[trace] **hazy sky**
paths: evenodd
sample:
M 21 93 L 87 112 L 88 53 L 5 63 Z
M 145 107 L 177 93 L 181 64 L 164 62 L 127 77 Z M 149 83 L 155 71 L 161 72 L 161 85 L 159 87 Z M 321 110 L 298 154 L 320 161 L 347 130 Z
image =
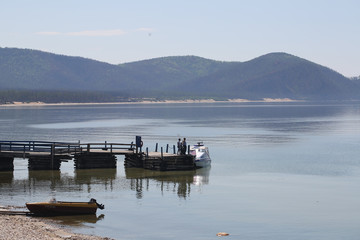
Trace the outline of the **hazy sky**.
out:
M 84 57 L 115 64 L 166 56 L 193 55 L 221 61 L 246 61 L 271 52 L 286 52 L 309 60 L 328 67 L 348 77 L 360 75 L 360 0 L 301 0 L 297 1 L 285 0 L 187 0 L 176 1 L 168 0 L 98 0 L 0 0 L 0 47 L 12 47 L 36 49 L 64 55 Z

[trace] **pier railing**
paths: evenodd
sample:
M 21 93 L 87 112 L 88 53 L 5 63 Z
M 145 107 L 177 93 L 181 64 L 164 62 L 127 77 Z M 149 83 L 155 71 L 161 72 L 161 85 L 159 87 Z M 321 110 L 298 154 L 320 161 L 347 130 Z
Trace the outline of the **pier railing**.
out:
M 0 153 L 5 152 L 24 155 L 34 153 L 47 153 L 50 155 L 55 155 L 68 154 L 70 155 L 83 152 L 105 151 L 116 154 L 117 153 L 121 153 L 121 151 L 134 151 L 135 147 L 133 143 L 128 144 L 120 143 L 110 143 L 106 142 L 100 143 L 88 143 L 72 142 L 74 143 L 66 142 L 58 142 L 36 141 L 0 141 Z
M 88 152 L 101 151 L 107 151 L 111 153 L 116 153 L 123 150 L 124 151 L 134 151 L 136 147 L 135 144 L 131 143 L 130 144 L 116 143 L 109 143 L 105 142 L 103 143 L 91 143 L 79 144 L 79 148 L 80 152 L 84 152 L 84 151 Z
M 60 151 L 66 148 L 69 152 L 70 151 L 79 147 L 76 146 L 80 143 L 72 143 L 58 142 L 36 141 L 0 141 L 0 152 L 8 151 L 9 152 L 48 152 L 50 153 L 55 149 Z

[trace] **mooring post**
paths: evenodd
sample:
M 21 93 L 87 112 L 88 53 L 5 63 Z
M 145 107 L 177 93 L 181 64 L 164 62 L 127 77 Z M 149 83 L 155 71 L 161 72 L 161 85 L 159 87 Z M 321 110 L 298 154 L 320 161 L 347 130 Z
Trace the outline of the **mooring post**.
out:
M 55 150 L 55 146 L 54 142 L 51 146 L 51 170 L 55 169 L 54 168 L 54 158 Z
M 87 152 L 90 152 L 90 144 L 87 144 Z
M 158 150 L 158 143 L 156 143 L 155 152 L 159 151 Z
M 161 158 L 163 161 L 163 147 L 161 147 Z
M 23 153 L 23 159 L 25 159 L 26 146 L 24 144 Z
M 166 153 L 168 153 L 169 145 L 170 144 L 167 144 L 166 149 Z
M 173 146 L 173 154 L 176 154 L 175 150 L 176 152 L 175 145 L 173 145 Z
M 140 149 L 140 153 L 142 152 L 142 148 L 143 144 L 142 137 L 140 136 L 136 136 L 136 153 L 137 155 L 139 150 L 137 149 Z
M 148 147 L 146 147 L 146 156 L 148 157 L 149 156 Z
M 190 145 L 188 145 L 188 154 L 190 154 Z

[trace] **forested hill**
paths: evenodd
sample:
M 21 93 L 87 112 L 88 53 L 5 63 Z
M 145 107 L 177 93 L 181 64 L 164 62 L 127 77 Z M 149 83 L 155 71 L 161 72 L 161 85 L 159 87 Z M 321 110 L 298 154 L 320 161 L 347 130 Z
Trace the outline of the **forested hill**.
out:
M 9 48 L 0 48 L 0 101 L 45 101 L 49 102 L 84 101 L 112 101 L 130 98 L 205 98 L 242 98 L 251 99 L 274 98 L 286 98 L 310 100 L 360 99 L 360 84 L 355 79 L 351 80 L 330 69 L 298 57 L 283 53 L 271 53 L 246 62 L 226 62 L 216 61 L 194 56 L 165 57 L 117 65 L 110 64 L 80 57 L 71 57 L 34 50 Z

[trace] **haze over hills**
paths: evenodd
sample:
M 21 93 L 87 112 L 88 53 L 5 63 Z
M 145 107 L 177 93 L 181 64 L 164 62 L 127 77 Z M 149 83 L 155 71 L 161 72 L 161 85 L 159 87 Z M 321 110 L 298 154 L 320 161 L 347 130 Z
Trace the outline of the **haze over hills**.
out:
M 184 99 L 189 98 L 240 98 L 252 100 L 266 98 L 286 98 L 306 100 L 329 100 L 360 99 L 360 85 L 358 78 L 350 79 L 330 69 L 298 57 L 285 53 L 270 53 L 246 62 L 226 62 L 216 61 L 194 56 L 186 56 L 164 57 L 117 65 L 114 65 L 85 58 L 65 56 L 34 50 L 10 48 L 0 48 L 0 102 L 11 101 L 79 102 L 86 101 L 120 101 L 130 98 Z

